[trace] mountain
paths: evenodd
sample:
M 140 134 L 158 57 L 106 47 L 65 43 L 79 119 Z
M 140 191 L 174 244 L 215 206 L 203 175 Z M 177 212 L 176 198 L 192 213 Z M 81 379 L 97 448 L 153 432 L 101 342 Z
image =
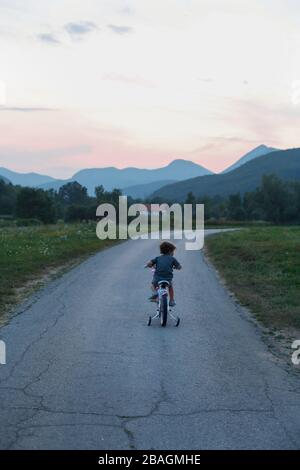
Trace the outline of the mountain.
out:
M 4 182 L 6 184 L 10 184 L 11 182 L 6 178 L 0 174 L 0 181 Z
M 106 190 L 111 190 L 114 188 L 121 188 L 121 189 L 142 184 L 152 183 L 162 180 L 175 180 L 179 181 L 196 176 L 211 174 L 211 172 L 202 166 L 190 161 L 182 160 L 175 160 L 165 167 L 154 169 L 143 169 L 131 167 L 131 168 L 118 169 L 113 167 L 103 168 L 85 169 L 75 173 L 72 179 L 77 181 L 82 185 L 88 188 L 89 193 L 93 194 L 95 186 L 102 184 Z
M 156 169 L 143 169 L 131 167 L 122 169 L 118 169 L 114 167 L 84 169 L 74 174 L 72 178 L 68 180 L 55 180 L 39 186 L 44 189 L 59 189 L 59 187 L 71 181 L 77 181 L 88 189 L 89 194 L 93 195 L 95 187 L 102 184 L 107 191 L 117 188 L 121 189 L 144 184 L 157 183 L 160 181 L 180 181 L 191 177 L 212 174 L 209 170 L 193 162 L 179 159 L 172 162 L 168 165 L 164 167 Z M 149 192 L 146 190 L 149 194 L 158 187 Z
M 55 181 L 55 179 L 49 176 L 43 175 L 36 173 L 19 173 L 2 167 L 0 170 L 0 175 L 8 179 L 12 184 L 17 185 L 35 187 L 39 186 L 48 182 Z
M 184 201 L 188 193 L 191 192 L 197 197 L 208 196 L 212 197 L 218 195 L 223 196 L 227 196 L 238 192 L 242 194 L 246 192 L 255 190 L 260 184 L 263 175 L 268 174 L 274 174 L 283 180 L 300 180 L 300 148 L 281 151 L 272 152 L 244 164 L 231 172 L 220 174 L 198 177 L 168 185 L 154 192 L 151 197 L 158 197 L 166 201 Z
M 38 186 L 40 188 L 44 190 L 48 190 L 52 189 L 56 191 L 58 191 L 60 187 L 70 182 L 71 182 L 75 181 L 71 178 L 69 179 L 64 180 L 58 179 L 54 179 L 54 181 L 48 182 Z
M 147 197 L 155 191 L 166 185 L 171 184 L 175 182 L 174 180 L 159 180 L 159 181 L 143 184 L 132 186 L 125 188 L 122 189 L 123 194 L 129 196 L 130 196 L 135 199 L 139 199 L 140 198 L 142 199 Z
M 275 151 L 276 151 L 280 150 L 278 149 L 264 145 L 260 145 L 246 154 L 237 161 L 222 172 L 222 173 L 226 173 L 231 171 L 250 161 L 254 159 Z

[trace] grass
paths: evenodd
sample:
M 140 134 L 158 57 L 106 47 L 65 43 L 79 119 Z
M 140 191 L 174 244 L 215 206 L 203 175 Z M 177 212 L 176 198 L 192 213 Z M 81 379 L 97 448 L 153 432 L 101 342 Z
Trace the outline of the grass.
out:
M 227 285 L 241 303 L 249 308 L 265 326 L 277 329 L 294 328 L 300 329 L 300 227 L 266 227 L 256 228 L 246 228 L 240 231 L 220 234 L 208 238 L 205 243 L 208 255 L 225 280 Z
M 48 226 L 16 227 L 8 227 L 0 229 L 0 315 L 4 313 L 18 301 L 18 291 L 44 275 L 57 268 L 96 252 L 117 242 L 108 240 L 102 241 L 96 237 L 96 224 L 60 224 Z

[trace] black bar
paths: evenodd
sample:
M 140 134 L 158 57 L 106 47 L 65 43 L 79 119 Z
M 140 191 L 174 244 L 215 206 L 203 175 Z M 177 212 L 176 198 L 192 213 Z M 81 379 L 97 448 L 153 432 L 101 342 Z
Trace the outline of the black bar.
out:
M 45 464 L 49 465 L 58 464 L 71 464 L 77 467 L 82 466 L 86 467 L 87 465 L 100 468 L 109 465 L 115 465 L 121 468 L 135 468 L 140 465 L 149 466 L 168 465 L 172 464 L 201 466 L 204 468 L 214 464 L 224 465 L 229 464 L 266 464 L 273 463 L 285 465 L 287 462 L 300 463 L 300 451 L 294 451 L 200 451 L 141 451 L 77 451 L 31 451 L 0 451 L 0 465 L 6 464 L 27 465 L 25 464 L 38 465 Z

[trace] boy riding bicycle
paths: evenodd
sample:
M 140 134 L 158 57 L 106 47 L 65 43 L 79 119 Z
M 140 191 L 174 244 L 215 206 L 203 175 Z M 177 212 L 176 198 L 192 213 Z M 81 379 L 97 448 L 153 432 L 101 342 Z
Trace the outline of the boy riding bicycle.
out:
M 169 242 L 162 242 L 160 245 L 160 251 L 161 255 L 149 261 L 146 266 L 150 268 L 154 267 L 155 270 L 151 286 L 152 290 L 155 293 L 148 299 L 152 301 L 156 301 L 158 296 L 157 291 L 158 283 L 163 280 L 168 281 L 169 283 L 169 290 L 170 300 L 169 304 L 171 307 L 176 305 L 174 298 L 174 289 L 172 284 L 173 274 L 173 269 L 181 270 L 179 269 L 183 268 L 174 256 L 174 253 L 176 249 L 176 246 Z

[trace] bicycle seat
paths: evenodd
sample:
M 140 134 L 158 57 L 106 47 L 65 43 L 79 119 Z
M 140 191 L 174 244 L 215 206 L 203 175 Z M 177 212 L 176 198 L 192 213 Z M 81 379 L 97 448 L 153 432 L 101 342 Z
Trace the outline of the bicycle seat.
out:
M 165 280 L 162 280 L 158 282 L 158 285 L 163 288 L 164 288 L 170 285 L 169 281 Z

